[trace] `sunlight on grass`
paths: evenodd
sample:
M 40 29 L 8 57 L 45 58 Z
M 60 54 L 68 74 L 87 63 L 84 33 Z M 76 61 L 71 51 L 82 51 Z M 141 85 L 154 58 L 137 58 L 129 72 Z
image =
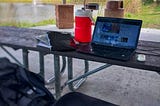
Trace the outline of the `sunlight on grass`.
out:
M 155 28 L 160 29 L 160 6 L 156 7 L 158 6 L 155 7 L 154 3 L 153 5 L 150 5 L 142 6 L 142 9 L 140 13 L 135 14 L 129 13 L 125 13 L 125 17 L 130 18 L 139 19 L 143 20 L 143 24 L 142 27 L 149 28 Z
M 44 20 L 36 23 L 26 22 L 28 21 L 22 22 L 5 22 L 0 24 L 0 26 L 9 26 L 22 27 L 31 27 L 40 26 L 52 24 L 55 24 L 57 22 L 53 19 L 48 19 L 50 20 Z

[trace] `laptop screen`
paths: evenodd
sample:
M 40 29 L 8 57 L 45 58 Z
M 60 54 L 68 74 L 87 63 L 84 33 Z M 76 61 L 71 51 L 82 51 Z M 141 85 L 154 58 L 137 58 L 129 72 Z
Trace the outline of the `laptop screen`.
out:
M 135 49 L 137 46 L 138 41 L 141 27 L 142 21 L 140 20 L 127 19 L 117 18 L 101 17 L 97 17 L 97 20 L 95 26 L 94 33 L 93 31 L 92 43 L 94 43 L 102 45 L 117 47 L 124 48 L 131 48 Z

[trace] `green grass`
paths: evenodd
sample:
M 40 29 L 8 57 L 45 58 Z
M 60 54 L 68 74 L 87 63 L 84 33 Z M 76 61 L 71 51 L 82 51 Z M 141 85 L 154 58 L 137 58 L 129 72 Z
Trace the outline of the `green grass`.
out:
M 26 22 L 5 22 L 0 24 L 0 26 L 9 26 L 22 27 L 29 27 L 42 26 L 51 24 L 55 24 L 57 22 L 53 19 L 48 19 L 50 20 L 44 20 L 39 22 L 33 23 L 25 21 Z
M 141 27 L 150 28 L 155 28 L 160 29 L 160 6 L 155 6 L 153 3 L 152 5 L 148 5 L 142 6 L 142 8 L 141 12 L 137 14 L 125 13 L 125 17 L 130 18 L 139 19 L 143 20 L 143 26 Z

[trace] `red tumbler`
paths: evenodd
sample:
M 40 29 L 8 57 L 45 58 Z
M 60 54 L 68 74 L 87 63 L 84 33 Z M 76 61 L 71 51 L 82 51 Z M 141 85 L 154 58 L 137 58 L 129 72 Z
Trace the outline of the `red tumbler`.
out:
M 80 9 L 82 10 L 77 10 L 75 14 L 75 40 L 81 43 L 87 43 L 91 41 L 92 27 L 92 14 L 91 10 L 86 10 Z

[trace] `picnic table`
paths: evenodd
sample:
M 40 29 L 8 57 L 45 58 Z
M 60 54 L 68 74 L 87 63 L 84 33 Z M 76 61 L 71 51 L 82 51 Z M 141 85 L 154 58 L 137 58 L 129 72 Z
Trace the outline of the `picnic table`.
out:
M 42 72 L 42 74 L 44 69 L 43 64 L 44 64 L 43 57 L 46 54 L 53 54 L 54 56 L 54 68 L 55 76 L 54 74 L 55 80 L 55 88 L 56 98 L 59 98 L 61 95 L 61 91 L 63 87 L 61 85 L 61 77 L 60 60 L 60 56 L 65 57 L 67 57 L 68 70 L 68 79 L 65 83 L 64 85 L 69 85 L 70 90 L 75 90 L 73 83 L 75 81 L 86 78 L 87 76 L 97 72 L 112 65 L 117 65 L 121 66 L 134 68 L 138 69 L 142 69 L 150 71 L 160 72 L 160 42 L 147 41 L 143 41 L 139 40 L 138 45 L 138 46 L 135 53 L 132 58 L 128 61 L 122 61 L 104 58 L 102 57 L 92 55 L 84 54 L 74 51 L 65 52 L 59 51 L 50 51 L 50 49 L 37 47 L 37 41 L 35 37 L 46 33 L 48 30 L 31 29 L 27 28 L 7 27 L 0 27 L 0 47 L 8 46 L 9 47 L 16 49 L 22 49 L 23 58 L 25 66 L 26 67 L 28 67 L 28 50 L 31 50 L 36 51 L 40 53 L 40 65 Z M 84 75 L 78 76 L 80 77 L 73 78 L 73 63 L 72 59 L 74 58 L 83 59 L 85 63 L 85 71 Z M 94 70 L 89 71 L 89 65 L 88 61 L 93 61 L 98 62 L 105 63 L 105 65 L 99 67 Z M 146 59 L 142 62 L 137 60 L 137 56 L 140 54 L 144 54 Z

